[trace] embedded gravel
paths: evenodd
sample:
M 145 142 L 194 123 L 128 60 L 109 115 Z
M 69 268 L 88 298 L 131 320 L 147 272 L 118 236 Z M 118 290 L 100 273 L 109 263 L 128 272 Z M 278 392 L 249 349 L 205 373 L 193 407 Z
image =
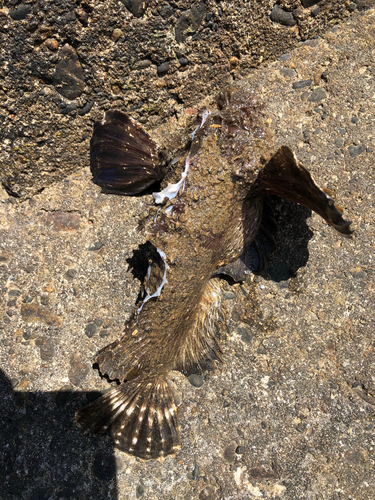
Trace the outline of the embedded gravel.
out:
M 2 95 L 2 110 L 6 109 L 6 120 L 15 120 L 17 137 L 8 138 L 2 151 L 1 172 L 8 190 L 0 190 L 0 362 L 1 368 L 0 499 L 124 499 L 213 500 L 246 499 L 375 500 L 375 399 L 374 298 L 375 194 L 373 105 L 375 93 L 374 74 L 375 12 L 368 1 L 353 2 L 351 17 L 312 40 L 306 40 L 277 54 L 278 59 L 249 72 L 247 78 L 266 103 L 277 145 L 288 144 L 321 185 L 331 189 L 355 232 L 351 239 L 341 238 L 316 215 L 289 202 L 271 199 L 279 226 L 278 247 L 264 272 L 234 286 L 223 280 L 224 296 L 221 327 L 225 363 L 203 377 L 188 379 L 175 372 L 171 381 L 179 408 L 182 446 L 178 454 L 161 461 L 144 462 L 114 450 L 110 439 L 84 435 L 73 423 L 74 411 L 110 385 L 90 366 L 94 352 L 119 336 L 139 294 L 138 246 L 143 243 L 137 224 L 147 211 L 152 195 L 127 198 L 104 194 L 92 183 L 88 165 L 88 143 L 91 132 L 91 119 L 81 121 L 76 112 L 93 100 L 92 117 L 97 119 L 107 107 L 120 106 L 123 110 L 137 102 L 108 96 L 106 89 L 128 81 L 120 78 L 121 66 L 107 67 L 98 96 L 84 93 L 76 100 L 77 108 L 66 114 L 56 114 L 62 98 L 56 95 L 59 77 L 30 76 L 37 91 L 28 104 L 27 92 L 18 81 Z M 111 40 L 116 10 L 107 19 L 105 3 L 93 7 L 87 2 L 65 13 L 59 26 L 72 33 L 71 23 L 92 26 L 93 15 L 109 27 L 96 27 L 96 34 L 107 49 L 100 55 L 86 50 L 87 58 L 102 59 L 98 67 L 102 71 L 117 42 Z M 147 114 L 147 127 L 156 139 L 171 136 L 202 106 L 214 100 L 206 83 L 202 84 L 204 102 L 188 92 L 186 100 L 175 105 L 171 116 L 156 104 L 154 115 Z M 42 177 L 52 163 L 49 180 L 36 179 L 34 169 L 24 177 L 13 172 L 15 153 L 31 162 L 37 148 Z M 136 18 L 117 3 L 117 19 L 131 18 L 131 27 L 150 18 L 154 2 L 124 2 L 145 12 Z M 28 9 L 11 4 L 5 22 L 30 22 Z M 207 22 L 218 23 L 220 5 L 227 6 L 229 2 L 205 3 L 208 12 L 215 13 Z M 181 2 L 163 2 L 159 4 L 166 16 Z M 222 72 L 222 83 L 242 76 L 235 71 Z M 57 52 L 43 44 L 38 45 L 58 64 Z M 136 71 L 155 72 L 160 58 Z M 164 82 L 158 89 L 163 104 L 169 91 Z M 301 3 L 309 9 L 327 4 L 306 0 Z M 43 132 L 38 140 L 37 131 L 42 131 L 39 105 L 45 111 Z M 87 86 L 87 68 L 83 56 L 78 55 Z M 74 89 L 80 90 L 80 76 L 75 72 Z M 199 57 L 192 45 L 187 58 Z M 133 112 L 142 121 L 141 107 Z M 48 38 L 58 38 L 49 27 Z M 55 113 L 46 110 L 54 101 Z M 24 136 L 17 135 L 23 122 Z

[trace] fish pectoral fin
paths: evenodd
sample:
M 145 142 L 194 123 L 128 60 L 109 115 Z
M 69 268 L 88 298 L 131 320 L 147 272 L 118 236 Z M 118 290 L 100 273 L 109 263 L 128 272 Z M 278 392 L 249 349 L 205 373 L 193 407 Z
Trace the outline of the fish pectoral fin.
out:
M 171 388 L 164 376 L 151 378 L 144 376 L 140 376 L 106 393 L 77 412 L 75 418 L 76 424 L 92 434 L 102 435 L 109 429 L 116 447 L 125 452 L 143 459 L 155 459 L 175 453 L 179 447 L 179 432 L 177 410 Z
M 231 277 L 236 282 L 246 281 L 246 276 L 252 273 L 258 273 L 262 271 L 264 267 L 266 257 L 271 254 L 276 250 L 276 244 L 275 235 L 278 231 L 278 227 L 274 217 L 272 208 L 265 199 L 263 210 L 262 220 L 257 234 L 254 240 L 248 248 L 244 250 L 243 254 L 233 262 L 217 269 L 212 276 L 227 275 Z
M 224 362 L 221 355 L 222 351 L 219 341 L 216 337 L 215 332 L 221 304 L 222 294 L 218 279 L 214 278 L 209 281 L 205 289 L 200 302 L 198 305 L 194 322 L 179 349 L 177 357 L 177 361 L 174 369 L 180 371 L 187 376 L 193 373 L 201 373 L 206 370 L 212 368 L 212 361 Z
M 104 191 L 126 195 L 134 195 L 146 189 L 165 175 L 165 162 L 162 154 L 155 143 L 147 133 L 124 113 L 116 110 L 111 110 L 106 113 L 103 121 L 95 123 L 94 130 L 90 145 L 91 169 L 95 183 L 102 187 Z
M 256 181 L 256 187 L 258 192 L 264 195 L 273 194 L 292 200 L 314 211 L 324 218 L 331 226 L 344 235 L 350 235 L 352 232 L 350 228 L 350 222 L 343 219 L 341 212 L 335 205 L 333 199 L 317 185 L 307 170 L 299 163 L 291 149 L 286 146 L 282 146 L 266 164 L 260 172 Z

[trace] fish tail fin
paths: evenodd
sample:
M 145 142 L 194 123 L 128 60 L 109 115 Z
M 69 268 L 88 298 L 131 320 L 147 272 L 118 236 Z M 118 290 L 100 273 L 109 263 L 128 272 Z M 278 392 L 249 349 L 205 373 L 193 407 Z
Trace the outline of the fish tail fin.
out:
M 212 361 L 224 362 L 221 355 L 222 350 L 218 339 L 215 334 L 217 321 L 219 316 L 222 294 L 218 278 L 212 278 L 207 284 L 200 302 L 198 305 L 196 316 L 193 324 L 185 338 L 184 342 L 180 347 L 175 368 L 186 375 L 194 373 L 200 373 L 205 370 L 212 368 Z
M 328 222 L 333 227 L 339 232 L 344 235 L 349 235 L 353 232 L 350 228 L 351 222 L 343 219 L 340 207 L 335 206 L 334 201 L 327 191 L 320 188 L 316 183 L 308 171 L 299 163 L 291 149 L 286 146 L 282 146 L 273 156 L 259 173 L 256 183 L 258 192 L 264 195 L 271 194 L 275 194 L 296 202 L 316 212 Z
M 177 411 L 172 391 L 165 377 L 161 376 L 156 378 L 139 377 L 123 384 L 103 395 L 77 412 L 75 418 L 77 425 L 83 428 L 88 432 L 99 435 L 103 434 L 109 429 L 116 447 L 125 452 L 143 459 L 153 459 L 163 457 L 175 453 L 179 447 L 179 433 Z

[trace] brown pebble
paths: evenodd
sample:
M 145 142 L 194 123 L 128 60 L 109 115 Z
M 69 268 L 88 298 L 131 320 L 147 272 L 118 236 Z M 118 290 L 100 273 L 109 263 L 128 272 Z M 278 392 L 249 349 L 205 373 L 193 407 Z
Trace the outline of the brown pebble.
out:
M 112 87 L 112 92 L 116 95 L 117 95 L 121 94 L 121 90 L 119 86 L 117 84 L 113 84 Z
M 239 63 L 239 59 L 237 57 L 233 56 L 230 59 L 230 70 L 232 70 L 237 67 L 238 63 Z
M 45 44 L 50 50 L 54 51 L 58 50 L 59 46 L 59 44 L 56 39 L 52 38 L 49 38 L 45 40 Z
M 115 42 L 123 35 L 123 31 L 120 29 L 116 28 L 112 33 L 112 38 Z

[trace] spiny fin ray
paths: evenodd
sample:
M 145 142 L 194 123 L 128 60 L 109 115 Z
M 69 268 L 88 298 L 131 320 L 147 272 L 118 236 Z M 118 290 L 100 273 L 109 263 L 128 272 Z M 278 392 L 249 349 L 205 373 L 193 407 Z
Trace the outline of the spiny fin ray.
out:
M 221 303 L 221 290 L 218 279 L 214 278 L 209 281 L 199 304 L 195 320 L 186 337 L 183 344 L 179 348 L 175 369 L 180 371 L 186 375 L 193 373 L 199 373 L 208 369 L 212 368 L 212 361 L 218 361 L 223 362 L 221 354 L 222 352 L 219 341 L 215 336 L 215 330 Z

